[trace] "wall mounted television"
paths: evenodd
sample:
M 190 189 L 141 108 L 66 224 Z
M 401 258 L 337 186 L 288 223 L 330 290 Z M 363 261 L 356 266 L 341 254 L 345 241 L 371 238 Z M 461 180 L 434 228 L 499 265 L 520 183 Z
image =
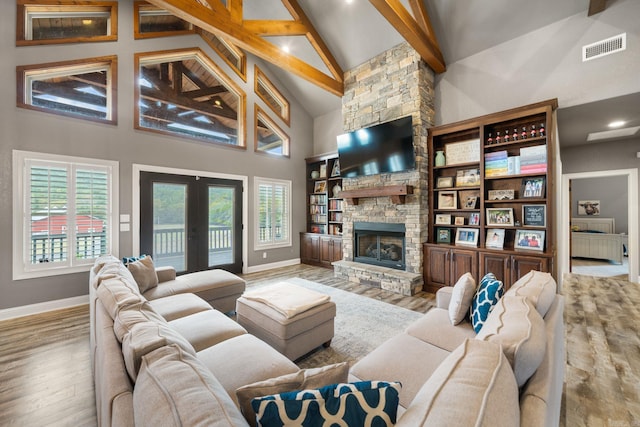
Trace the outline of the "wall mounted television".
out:
M 415 169 L 415 154 L 413 144 L 412 116 L 402 118 L 343 134 L 337 137 L 337 142 L 340 165 L 341 177 L 346 178 L 406 171 Z

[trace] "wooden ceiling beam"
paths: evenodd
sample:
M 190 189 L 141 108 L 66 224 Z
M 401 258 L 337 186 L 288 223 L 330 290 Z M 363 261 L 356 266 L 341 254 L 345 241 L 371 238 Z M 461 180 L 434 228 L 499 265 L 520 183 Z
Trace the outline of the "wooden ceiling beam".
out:
M 263 36 L 299 36 L 307 34 L 307 29 L 305 25 L 299 21 L 271 20 L 245 20 L 242 25 L 246 30 L 258 35 Z
M 343 76 L 341 71 L 337 77 L 332 67 L 328 67 L 334 74 L 333 78 L 297 58 L 285 53 L 278 47 L 246 29 L 240 24 L 231 21 L 229 11 L 217 0 L 212 0 L 210 4 L 219 4 L 224 13 L 217 13 L 213 10 L 193 0 L 148 0 L 148 2 L 166 10 L 178 17 L 219 36 L 227 38 L 239 47 L 332 93 L 341 97 L 344 93 Z
M 227 0 L 227 7 L 230 13 L 230 17 L 232 21 L 238 23 L 242 23 L 243 19 L 243 0 Z
M 418 24 L 425 33 L 431 42 L 440 50 L 435 34 L 431 25 L 430 19 L 427 11 L 424 4 L 423 0 L 409 0 L 409 4 L 412 10 L 414 18 Z
M 606 6 L 606 0 L 590 0 L 589 2 L 588 15 L 589 16 L 599 13 L 605 10 Z
M 402 4 L 400 0 L 369 0 L 372 5 L 378 10 L 405 39 L 421 56 L 426 63 L 437 73 L 441 73 L 446 71 L 446 66 L 440 50 L 437 45 L 432 42 L 420 25 L 406 9 Z

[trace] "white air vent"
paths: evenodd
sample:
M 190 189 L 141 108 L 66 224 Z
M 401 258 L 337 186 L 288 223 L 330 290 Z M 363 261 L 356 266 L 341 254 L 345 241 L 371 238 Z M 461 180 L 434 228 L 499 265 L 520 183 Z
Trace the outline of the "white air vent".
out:
M 626 33 L 621 34 L 598 42 L 583 46 L 582 51 L 582 62 L 594 59 L 624 50 L 626 49 Z

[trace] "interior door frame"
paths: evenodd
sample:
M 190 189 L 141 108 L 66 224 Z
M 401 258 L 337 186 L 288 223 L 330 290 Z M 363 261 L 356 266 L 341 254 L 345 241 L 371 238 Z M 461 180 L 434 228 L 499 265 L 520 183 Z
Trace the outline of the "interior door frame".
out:
M 205 177 L 209 178 L 234 180 L 242 182 L 243 189 L 242 196 L 242 243 L 242 273 L 246 275 L 248 266 L 248 180 L 248 176 L 218 173 L 206 171 L 200 171 L 140 164 L 132 164 L 132 215 L 131 219 L 132 249 L 134 254 L 139 253 L 140 249 L 140 172 L 162 173 L 167 174 Z
M 640 253 L 638 233 L 639 229 L 638 200 L 638 169 L 621 169 L 615 170 L 598 171 L 562 174 L 561 202 L 561 219 L 559 222 L 559 231 L 560 239 L 559 252 L 560 258 L 561 274 L 570 271 L 569 247 L 570 235 L 571 207 L 569 203 L 569 184 L 571 180 L 579 179 L 623 176 L 627 176 L 628 202 L 628 247 L 629 277 L 630 281 L 640 282 L 639 263 Z

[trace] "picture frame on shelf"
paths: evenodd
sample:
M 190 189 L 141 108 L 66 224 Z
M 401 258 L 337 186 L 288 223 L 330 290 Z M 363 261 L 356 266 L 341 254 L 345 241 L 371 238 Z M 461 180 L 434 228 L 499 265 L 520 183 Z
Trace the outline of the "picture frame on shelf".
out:
M 436 214 L 435 219 L 435 224 L 440 225 L 450 225 L 452 216 L 449 214 Z
M 488 193 L 488 200 L 494 201 L 497 200 L 514 200 L 515 196 L 515 191 L 513 190 L 489 190 Z
M 321 179 L 325 179 L 327 176 L 327 165 L 325 164 L 321 164 L 319 167 L 319 176 Z
M 545 237 L 545 231 L 543 230 L 518 229 L 516 232 L 514 244 L 514 248 L 517 249 L 529 250 L 541 252 L 544 251 Z
M 453 177 L 438 177 L 436 183 L 436 188 L 450 188 L 454 186 L 454 184 Z
M 340 164 L 339 159 L 336 159 L 333 164 L 333 165 L 331 173 L 331 177 L 339 177 L 340 175 Z
M 452 240 L 451 237 L 451 229 L 447 228 L 437 228 L 436 231 L 436 243 L 445 243 L 450 244 Z
M 512 208 L 486 208 L 486 226 L 514 226 L 514 217 Z
M 465 219 L 465 217 L 461 216 L 456 216 L 454 219 L 454 224 L 457 225 L 464 225 Z
M 538 227 L 545 228 L 547 223 L 546 218 L 546 205 L 539 204 L 535 205 L 522 205 L 522 225 L 526 227 Z
M 314 193 L 325 193 L 326 191 L 326 181 L 316 181 L 314 185 Z
M 505 229 L 488 229 L 487 231 L 486 238 L 485 247 L 493 249 L 503 249 L 504 245 L 505 233 Z
M 460 227 L 456 231 L 455 245 L 470 246 L 477 247 L 478 242 L 479 230 L 471 228 L 464 228 Z
M 458 170 L 456 173 L 456 181 L 455 183 L 456 187 L 471 187 L 480 185 L 480 170 L 477 168 L 472 169 Z
M 453 190 L 449 191 L 440 191 L 438 194 L 438 209 L 448 209 L 453 210 L 457 209 L 457 191 Z
M 480 223 L 480 214 L 476 212 L 475 213 L 471 213 L 469 217 L 469 225 L 479 225 Z
M 534 177 L 532 178 L 523 178 L 522 183 L 520 197 L 523 198 L 545 198 L 545 177 Z
M 452 165 L 476 162 L 480 161 L 480 138 L 475 138 L 469 140 L 445 144 L 444 149 L 445 147 L 446 165 Z
M 478 197 L 476 196 L 468 196 L 464 202 L 463 207 L 463 209 L 475 209 L 477 205 Z

